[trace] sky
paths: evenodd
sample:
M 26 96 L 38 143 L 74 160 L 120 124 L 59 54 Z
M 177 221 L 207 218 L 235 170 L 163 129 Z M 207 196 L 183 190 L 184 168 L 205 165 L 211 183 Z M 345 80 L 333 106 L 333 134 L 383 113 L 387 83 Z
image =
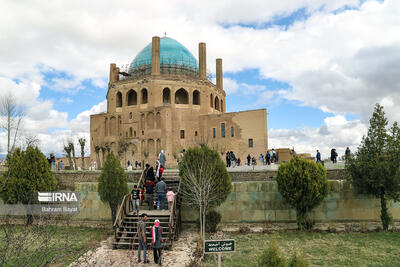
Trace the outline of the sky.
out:
M 77 139 L 82 136 L 89 140 L 90 115 L 106 111 L 105 97 L 107 89 L 110 62 L 119 65 L 129 64 L 140 50 L 152 41 L 150 37 L 167 35 L 183 44 L 197 59 L 199 42 L 206 42 L 208 71 L 215 75 L 215 58 L 223 58 L 227 112 L 266 108 L 267 114 L 269 148 L 294 147 L 296 151 L 314 154 L 318 148 L 325 159 L 333 146 L 341 156 L 348 145 L 354 152 L 366 131 L 375 103 L 382 103 L 390 123 L 400 120 L 400 44 L 400 1 L 396 0 L 306 0 L 190 1 L 179 0 L 151 1 L 55 0 L 51 1 L 29 0 L 0 0 L 0 98 L 11 93 L 26 110 L 19 139 L 21 145 L 26 137 L 35 135 L 40 141 L 40 147 L 44 153 L 62 154 L 63 145 L 72 139 L 78 146 Z M 7 147 L 6 134 L 3 130 L 0 134 L 0 151 L 4 154 Z

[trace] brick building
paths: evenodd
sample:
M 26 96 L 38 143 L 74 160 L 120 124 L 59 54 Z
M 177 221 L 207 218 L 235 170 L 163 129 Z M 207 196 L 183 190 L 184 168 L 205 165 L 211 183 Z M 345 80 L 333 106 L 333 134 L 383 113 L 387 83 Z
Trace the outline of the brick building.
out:
M 123 167 L 136 161 L 154 163 L 161 149 L 165 150 L 167 167 L 176 167 L 181 150 L 197 144 L 206 143 L 218 150 L 223 156 L 226 151 L 232 151 L 244 162 L 248 153 L 255 157 L 261 153 L 265 153 L 268 145 L 267 138 L 267 126 L 266 109 L 253 110 L 238 112 L 226 113 L 226 94 L 223 87 L 222 59 L 216 59 L 216 84 L 211 82 L 206 71 L 206 43 L 200 43 L 198 61 L 185 47 L 175 40 L 167 37 L 153 37 L 152 42 L 145 47 L 126 68 L 118 68 L 115 63 L 110 65 L 110 75 L 107 96 L 107 112 L 93 115 L 90 119 L 91 149 L 91 160 L 96 160 L 96 151 L 101 154 L 101 149 L 119 154 Z

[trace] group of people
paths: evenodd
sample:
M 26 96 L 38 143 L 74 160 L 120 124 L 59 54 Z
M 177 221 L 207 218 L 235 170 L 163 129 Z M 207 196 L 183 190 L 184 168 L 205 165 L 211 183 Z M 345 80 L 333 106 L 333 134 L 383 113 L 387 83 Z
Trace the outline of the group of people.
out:
M 331 160 L 333 164 L 337 163 L 338 154 L 335 148 L 332 148 L 331 151 L 330 160 Z M 316 162 L 319 163 L 323 163 L 323 161 L 321 159 L 321 154 L 319 150 L 317 150 L 316 157 Z M 345 158 L 346 158 L 350 157 L 351 153 L 351 151 L 348 146 L 345 151 Z
M 141 251 L 143 251 L 143 263 L 151 263 L 147 258 L 147 245 L 146 230 L 146 226 L 147 214 L 144 213 L 140 215 L 140 219 L 137 225 L 138 247 L 138 263 L 141 263 Z M 161 259 L 162 249 L 164 241 L 162 237 L 162 228 L 160 224 L 160 221 L 156 219 L 153 226 L 151 231 L 152 239 L 151 244 L 153 249 L 154 263 L 161 266 Z
M 226 167 L 231 167 L 240 166 L 240 158 L 237 159 L 234 153 L 232 152 L 234 151 L 230 151 L 226 152 Z
M 139 214 L 139 207 L 142 205 L 143 201 L 148 204 L 148 209 L 152 211 L 154 207 L 159 210 L 164 211 L 165 205 L 165 198 L 167 198 L 168 204 L 168 208 L 171 210 L 175 194 L 171 188 L 167 188 L 167 186 L 162 175 L 164 170 L 162 165 L 158 164 L 156 175 L 153 167 L 146 163 L 146 167 L 144 171 L 144 178 L 145 176 L 144 186 L 138 187 L 136 184 L 131 192 L 131 196 L 132 208 L 134 214 Z M 154 192 L 157 196 L 157 201 L 154 203 Z
M 273 148 L 272 150 L 268 150 L 265 155 L 265 157 L 261 152 L 258 158 L 260 163 L 260 165 L 269 165 L 272 163 L 278 163 L 278 157 L 276 152 Z M 253 165 L 257 165 L 257 159 L 248 154 L 247 159 L 247 164 L 248 166 Z
M 165 154 L 164 157 L 160 156 L 156 163 L 156 172 L 154 168 L 148 164 L 145 165 L 144 176 L 144 186 L 139 187 L 135 184 L 131 194 L 131 198 L 134 214 L 139 215 L 139 209 L 143 201 L 148 204 L 148 209 L 152 211 L 155 205 L 157 209 L 164 211 L 165 198 L 167 198 L 169 211 L 172 210 L 175 194 L 171 188 L 167 189 L 167 185 L 162 176 L 164 169 L 163 162 L 165 165 Z M 140 217 L 137 228 L 138 242 L 138 263 L 141 263 L 141 251 L 143 251 L 143 263 L 149 263 L 147 256 L 146 224 L 147 216 L 144 212 Z M 162 238 L 162 228 L 159 220 L 155 220 L 151 233 L 152 239 L 151 244 L 153 249 L 154 261 L 157 264 L 161 265 L 161 254 L 164 241 Z M 154 203 L 154 193 L 157 193 L 157 201 Z

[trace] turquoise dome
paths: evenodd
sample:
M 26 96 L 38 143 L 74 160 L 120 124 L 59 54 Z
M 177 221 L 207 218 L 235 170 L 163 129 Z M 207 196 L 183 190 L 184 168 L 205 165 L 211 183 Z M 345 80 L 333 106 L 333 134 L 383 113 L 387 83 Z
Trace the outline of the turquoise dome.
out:
M 196 59 L 190 52 L 190 51 L 177 41 L 171 38 L 166 37 L 162 37 L 160 40 L 160 65 L 167 64 L 170 66 L 175 64 L 193 69 L 198 70 L 198 63 Z M 136 68 L 140 68 L 143 64 L 147 66 L 151 66 L 152 58 L 152 43 L 150 42 L 146 47 L 139 52 L 130 65 L 130 70 L 132 71 Z

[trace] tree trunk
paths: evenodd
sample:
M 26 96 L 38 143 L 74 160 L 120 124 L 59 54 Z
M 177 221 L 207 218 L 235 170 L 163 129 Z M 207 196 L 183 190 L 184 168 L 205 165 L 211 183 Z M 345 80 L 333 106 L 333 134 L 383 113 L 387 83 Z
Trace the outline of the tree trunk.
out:
M 383 230 L 387 231 L 389 227 L 389 225 L 391 221 L 391 217 L 388 211 L 387 205 L 387 201 L 385 197 L 385 192 L 384 188 L 381 188 L 380 200 L 381 202 L 381 218 Z
M 112 224 L 114 224 L 116 216 L 117 210 L 117 208 L 118 206 L 110 202 L 109 205 L 111 210 L 112 220 Z
M 84 154 L 84 147 L 82 147 L 81 152 L 81 160 L 82 162 L 81 167 L 83 171 L 85 169 Z

